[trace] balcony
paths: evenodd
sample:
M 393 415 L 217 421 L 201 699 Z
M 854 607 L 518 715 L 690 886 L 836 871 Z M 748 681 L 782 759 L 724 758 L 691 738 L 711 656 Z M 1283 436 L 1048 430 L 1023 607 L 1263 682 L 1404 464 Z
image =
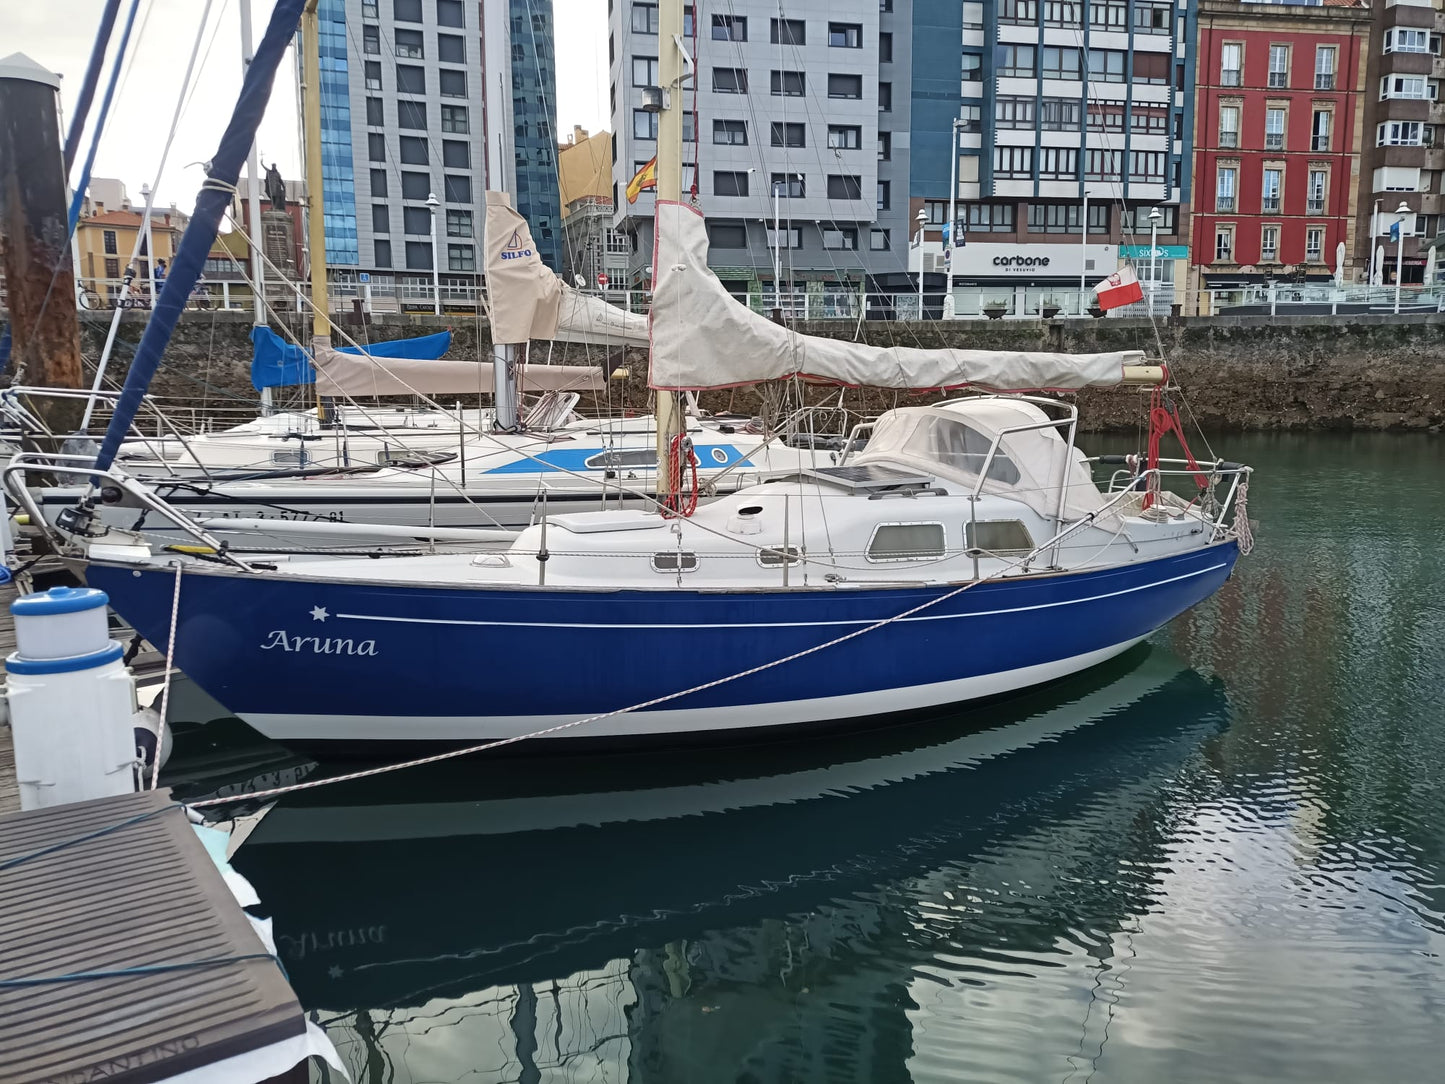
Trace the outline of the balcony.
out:
M 1220 86 L 1225 87 L 1238 87 L 1242 86 L 1241 71 L 1238 69 L 1221 70 L 1220 82 Z
M 1323 254 L 1321 250 L 1317 249 L 1311 249 L 1307 247 L 1306 252 L 1306 262 L 1312 264 L 1318 264 L 1323 263 Z
M 1280 132 L 1269 133 L 1268 131 L 1265 136 L 1265 150 L 1279 150 L 1283 148 L 1284 144 L 1284 134 Z
M 1330 139 L 1329 135 L 1317 135 L 1312 136 L 1311 143 L 1311 151 L 1330 151 Z
M 1239 144 L 1238 131 L 1220 131 L 1218 141 L 1218 147 L 1221 149 L 1236 149 Z
M 1315 76 L 1314 90 L 1333 90 L 1335 87 L 1335 77 L 1333 73 L 1323 73 L 1317 72 Z
M 1265 248 L 1261 247 L 1260 263 L 1278 263 L 1278 248 Z
M 1270 88 L 1287 88 L 1288 84 L 1288 72 L 1269 71 L 1267 85 Z
M 1232 247 L 1228 246 L 1217 247 L 1214 263 L 1219 264 L 1233 264 Z
M 1272 197 L 1266 196 L 1261 199 L 1261 213 L 1265 214 L 1274 213 L 1279 213 L 1280 209 L 1280 198 L 1277 196 Z
M 1322 199 L 1308 199 L 1306 206 L 1306 211 L 1307 215 L 1323 215 L 1325 208 L 1325 201 Z
M 1236 200 L 1234 196 L 1216 196 L 1215 207 L 1216 213 L 1234 213 L 1236 209 Z

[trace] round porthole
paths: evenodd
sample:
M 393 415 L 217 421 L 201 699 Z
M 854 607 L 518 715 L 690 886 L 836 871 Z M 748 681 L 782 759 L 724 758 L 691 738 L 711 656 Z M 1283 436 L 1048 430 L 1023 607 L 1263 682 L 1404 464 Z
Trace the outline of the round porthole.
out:
M 718 464 L 726 464 L 729 458 L 727 451 L 719 447 L 713 447 L 711 450 L 711 456 Z

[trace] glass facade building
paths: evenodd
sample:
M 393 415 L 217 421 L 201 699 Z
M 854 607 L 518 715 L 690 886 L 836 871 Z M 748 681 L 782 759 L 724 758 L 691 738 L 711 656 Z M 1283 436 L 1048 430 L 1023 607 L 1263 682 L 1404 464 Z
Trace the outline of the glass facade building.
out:
M 557 161 L 555 65 L 552 0 L 510 0 L 511 61 L 516 172 L 515 207 L 529 223 L 539 251 L 546 264 L 558 273 L 563 269 L 561 217 Z
M 360 262 L 353 160 L 345 0 L 321 0 L 318 6 L 319 26 L 320 98 L 324 212 L 327 260 L 330 265 L 355 266 Z

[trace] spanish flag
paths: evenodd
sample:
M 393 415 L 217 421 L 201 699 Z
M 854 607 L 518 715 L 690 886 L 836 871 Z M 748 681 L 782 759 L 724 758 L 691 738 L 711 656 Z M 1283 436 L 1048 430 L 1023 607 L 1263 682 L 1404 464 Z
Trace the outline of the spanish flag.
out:
M 656 189 L 656 158 L 654 155 L 637 173 L 629 183 L 626 189 L 626 196 L 629 204 L 635 203 L 641 192 L 647 189 Z

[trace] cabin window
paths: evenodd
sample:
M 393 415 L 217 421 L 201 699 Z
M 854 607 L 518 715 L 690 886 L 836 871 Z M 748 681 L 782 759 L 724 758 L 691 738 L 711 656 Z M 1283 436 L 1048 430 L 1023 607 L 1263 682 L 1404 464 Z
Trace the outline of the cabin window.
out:
M 966 548 L 971 551 L 977 550 L 999 555 L 1024 555 L 1032 552 L 1035 547 L 1030 534 L 1024 524 L 1017 520 L 966 522 L 964 529 Z
M 945 531 L 942 523 L 897 523 L 893 524 L 882 524 L 876 527 L 867 547 L 867 559 L 872 562 L 901 561 L 943 557 L 945 550 Z
M 696 552 L 675 550 L 655 553 L 652 559 L 652 567 L 654 571 L 665 573 L 689 572 L 697 570 L 698 565 L 698 558 Z
M 611 470 L 631 468 L 639 468 L 652 469 L 656 467 L 657 457 L 656 449 L 621 450 L 610 449 L 590 457 L 583 462 L 588 469 L 602 469 Z
M 781 567 L 785 564 L 792 566 L 801 563 L 800 551 L 798 547 L 789 546 L 784 548 L 780 546 L 760 549 L 757 555 L 758 564 L 765 568 Z

